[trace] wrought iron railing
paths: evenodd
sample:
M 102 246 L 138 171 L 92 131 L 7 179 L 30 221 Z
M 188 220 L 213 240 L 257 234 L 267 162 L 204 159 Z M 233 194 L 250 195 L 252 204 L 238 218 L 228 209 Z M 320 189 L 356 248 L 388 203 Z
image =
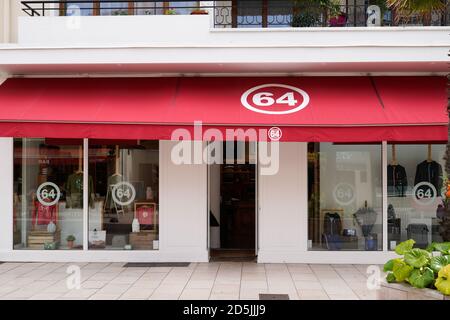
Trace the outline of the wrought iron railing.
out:
M 345 0 L 349 4 L 339 6 L 340 14 L 332 16 L 329 10 L 321 8 L 299 8 L 290 0 L 249 0 L 207 1 L 161 1 L 153 0 L 131 1 L 109 0 L 82 0 L 78 1 L 66 0 L 45 0 L 40 1 L 22 1 L 22 10 L 30 16 L 69 15 L 156 15 L 189 14 L 212 14 L 215 28 L 290 27 L 336 27 L 340 26 L 355 27 L 367 26 L 371 19 L 371 13 L 367 5 L 358 5 L 359 1 L 353 0 Z M 448 26 L 450 21 L 450 12 L 447 0 L 447 9 L 442 12 L 434 12 L 425 19 L 420 16 L 404 16 L 387 9 L 382 11 L 380 15 L 381 25 L 389 26 L 398 25 L 417 25 Z

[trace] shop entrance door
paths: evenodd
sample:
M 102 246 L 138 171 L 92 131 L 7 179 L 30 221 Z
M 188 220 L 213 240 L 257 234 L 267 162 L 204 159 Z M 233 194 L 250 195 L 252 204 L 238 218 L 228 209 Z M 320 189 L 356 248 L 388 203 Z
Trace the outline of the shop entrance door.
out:
M 257 215 L 257 204 L 256 143 L 226 142 L 223 146 L 223 162 L 219 164 L 210 164 L 208 169 L 209 229 L 209 238 L 210 256 L 212 260 L 254 260 L 256 255 Z

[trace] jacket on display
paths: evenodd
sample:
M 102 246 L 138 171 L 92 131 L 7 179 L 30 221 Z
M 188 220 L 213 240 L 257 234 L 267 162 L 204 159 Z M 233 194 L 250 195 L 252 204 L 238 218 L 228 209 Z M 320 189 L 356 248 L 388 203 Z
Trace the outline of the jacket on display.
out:
M 387 170 L 388 196 L 397 197 L 404 197 L 407 187 L 407 178 L 406 171 L 404 167 L 400 165 L 388 165 Z
M 58 218 L 57 217 L 57 210 L 56 205 L 49 206 L 45 206 L 40 203 L 39 201 L 35 201 L 33 213 L 32 211 L 32 224 L 35 225 L 47 225 L 51 222 L 57 223 Z
M 428 161 L 426 160 L 417 165 L 415 180 L 415 185 L 421 182 L 428 182 L 432 184 L 436 189 L 438 196 L 442 190 L 443 182 L 443 173 L 441 165 L 435 161 Z
M 71 174 L 68 178 L 66 186 L 66 208 L 83 208 L 83 172 Z M 89 205 L 91 208 L 95 208 L 94 198 L 93 193 L 94 188 L 93 185 L 93 180 L 90 175 L 88 180 L 89 198 Z

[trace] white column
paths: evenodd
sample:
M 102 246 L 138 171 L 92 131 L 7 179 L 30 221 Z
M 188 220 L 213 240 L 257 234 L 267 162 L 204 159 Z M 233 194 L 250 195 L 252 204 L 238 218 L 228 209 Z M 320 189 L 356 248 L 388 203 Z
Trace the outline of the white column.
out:
M 13 247 L 13 138 L 0 138 L 0 166 L 2 174 L 0 181 L 0 251 L 10 251 Z
M 388 251 L 388 222 L 387 207 L 388 207 L 387 190 L 387 142 L 383 140 L 382 145 L 382 200 L 383 206 L 382 204 L 383 214 L 382 220 L 383 240 L 383 251 Z
M 83 250 L 88 250 L 88 234 L 89 226 L 88 222 L 89 216 L 89 186 L 88 157 L 88 139 L 83 139 Z

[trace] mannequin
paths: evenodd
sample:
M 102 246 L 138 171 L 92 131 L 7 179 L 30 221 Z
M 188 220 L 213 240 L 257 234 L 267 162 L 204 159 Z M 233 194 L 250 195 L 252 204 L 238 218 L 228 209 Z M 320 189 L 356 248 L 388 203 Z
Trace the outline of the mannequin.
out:
M 124 214 L 124 209 L 122 206 L 115 203 L 112 196 L 112 192 L 114 188 L 114 186 L 123 181 L 122 175 L 120 173 L 120 152 L 119 145 L 115 145 L 114 173 L 108 177 L 107 182 L 107 191 L 106 198 L 104 204 L 103 211 L 115 211 L 116 214 L 120 213 Z
M 117 176 L 121 176 L 120 171 L 120 162 L 119 147 L 117 144 L 115 147 L 115 173 L 112 175 Z
M 393 144 L 392 147 L 392 159 L 390 164 L 393 166 L 399 165 L 398 164 L 396 154 L 396 145 Z
M 78 169 L 75 173 L 79 174 L 82 173 L 83 173 L 82 167 L 83 157 L 83 153 L 82 146 L 79 146 L 79 150 L 78 165 Z
M 79 145 L 78 150 L 78 167 L 73 174 L 69 175 L 66 184 L 66 208 L 72 208 L 79 209 L 83 208 L 83 186 L 84 182 L 83 167 L 83 147 Z M 92 176 L 88 176 L 88 192 L 89 194 L 88 199 L 90 208 L 95 208 L 95 202 L 93 180 Z

